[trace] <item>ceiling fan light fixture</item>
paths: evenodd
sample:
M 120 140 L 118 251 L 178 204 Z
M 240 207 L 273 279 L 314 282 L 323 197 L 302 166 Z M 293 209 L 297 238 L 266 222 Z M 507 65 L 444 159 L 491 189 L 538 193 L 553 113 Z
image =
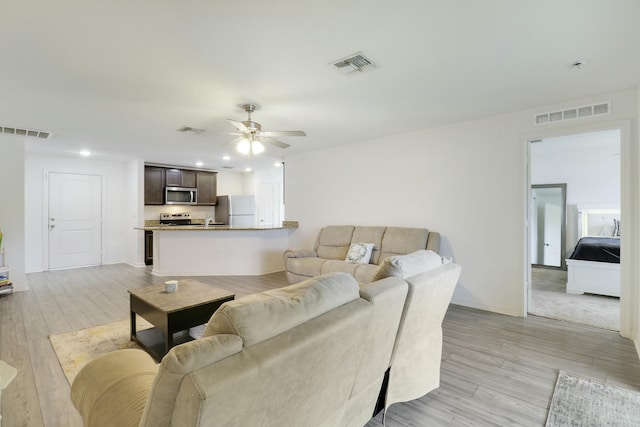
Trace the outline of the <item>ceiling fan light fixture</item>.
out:
M 307 136 L 305 132 L 300 130 L 286 131 L 262 131 L 261 124 L 252 120 L 251 113 L 255 111 L 257 107 L 253 104 L 245 104 L 241 106 L 248 114 L 247 120 L 242 121 L 227 119 L 236 129 L 238 133 L 229 133 L 239 137 L 236 150 L 244 155 L 251 154 L 259 154 L 265 151 L 265 144 L 269 144 L 283 149 L 291 146 L 274 138 L 284 136 L 286 137 L 293 136 L 297 137 L 302 136 Z
M 253 155 L 254 154 L 260 154 L 260 153 L 264 152 L 265 149 L 263 144 L 260 141 L 256 140 L 254 142 L 253 140 L 251 147 Z
M 244 155 L 250 154 L 249 153 L 251 149 L 251 145 L 250 142 L 246 138 L 242 138 L 239 142 L 236 148 L 238 152 Z

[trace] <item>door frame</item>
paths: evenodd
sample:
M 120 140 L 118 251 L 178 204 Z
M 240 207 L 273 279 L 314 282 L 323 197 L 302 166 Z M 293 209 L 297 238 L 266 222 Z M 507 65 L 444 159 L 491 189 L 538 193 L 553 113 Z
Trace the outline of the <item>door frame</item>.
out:
M 106 248 L 105 237 L 105 224 L 104 220 L 106 213 L 105 179 L 104 174 L 98 173 L 90 173 L 80 170 L 51 170 L 45 169 L 43 172 L 43 200 L 42 225 L 42 261 L 43 271 L 50 271 L 49 248 L 49 186 L 49 176 L 51 173 L 70 174 L 94 176 L 99 176 L 101 179 L 101 218 L 102 224 L 100 236 L 101 241 L 100 244 L 101 248 L 100 265 L 104 264 L 104 256 Z
M 620 120 L 591 122 L 586 124 L 563 127 L 551 127 L 543 128 L 533 133 L 521 134 L 521 141 L 524 145 L 524 169 L 525 175 L 523 193 L 524 235 L 525 246 L 523 263 L 524 267 L 524 281 L 521 293 L 523 300 L 523 314 L 527 317 L 531 295 L 531 265 L 530 218 L 531 182 L 530 159 L 530 145 L 541 139 L 610 130 L 620 130 L 620 152 L 621 218 L 624 218 L 626 231 L 624 237 L 621 241 L 621 285 L 620 308 L 620 336 L 633 339 L 639 331 L 637 329 L 640 313 L 637 312 L 640 307 L 640 290 L 632 284 L 640 282 L 640 264 L 631 261 L 640 257 L 640 202 L 639 173 L 632 167 L 638 163 L 638 153 L 632 143 L 632 127 L 630 118 Z

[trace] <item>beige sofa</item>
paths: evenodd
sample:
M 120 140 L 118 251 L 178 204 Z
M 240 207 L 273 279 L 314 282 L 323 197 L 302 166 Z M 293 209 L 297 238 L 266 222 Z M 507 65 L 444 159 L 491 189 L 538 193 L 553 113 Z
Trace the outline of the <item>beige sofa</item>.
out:
M 438 385 L 442 335 L 441 323 L 460 272 L 460 267 L 454 264 L 446 264 L 408 278 L 390 277 L 359 287 L 352 275 L 334 273 L 283 288 L 245 297 L 225 304 L 212 317 L 202 338 L 173 348 L 157 366 L 146 353 L 139 350 L 122 350 L 105 355 L 87 364 L 79 373 L 71 387 L 71 399 L 82 416 L 85 426 L 334 426 L 364 426 L 373 414 L 380 395 L 386 408 L 392 403 L 417 398 Z M 388 376 L 388 387 L 382 388 L 385 372 Z M 400 263 L 396 276 L 405 275 Z
M 287 250 L 284 254 L 285 269 L 289 283 L 296 283 L 309 278 L 333 272 L 345 272 L 351 274 L 359 283 L 368 283 L 372 281 L 376 274 L 380 262 L 388 257 L 407 254 L 422 249 L 431 250 L 439 254 L 440 248 L 440 234 L 423 228 L 388 227 L 377 226 L 332 225 L 321 229 L 312 250 L 304 249 L 295 249 Z M 373 243 L 373 249 L 369 263 L 364 264 L 354 263 L 345 261 L 350 244 L 359 243 Z

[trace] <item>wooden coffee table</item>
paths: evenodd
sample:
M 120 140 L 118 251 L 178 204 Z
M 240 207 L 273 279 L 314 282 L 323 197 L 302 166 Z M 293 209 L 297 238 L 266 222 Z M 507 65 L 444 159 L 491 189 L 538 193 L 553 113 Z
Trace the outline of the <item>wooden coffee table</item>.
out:
M 194 339 L 188 333 L 190 328 L 204 324 L 223 303 L 234 299 L 235 294 L 191 279 L 184 279 L 179 281 L 178 291 L 174 293 L 166 293 L 164 284 L 154 285 L 128 290 L 130 297 L 131 325 L 131 340 L 135 341 L 158 361 L 174 346 Z M 152 324 L 154 328 L 141 331 L 136 331 L 136 315 L 140 316 Z

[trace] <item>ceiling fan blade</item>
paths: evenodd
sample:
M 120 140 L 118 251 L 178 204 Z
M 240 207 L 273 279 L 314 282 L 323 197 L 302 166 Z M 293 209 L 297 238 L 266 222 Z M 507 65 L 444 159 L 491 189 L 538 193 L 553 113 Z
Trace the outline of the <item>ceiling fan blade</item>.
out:
M 268 137 L 273 137 L 273 136 L 277 137 L 282 136 L 306 136 L 306 133 L 303 131 L 298 130 L 294 131 L 266 131 L 260 132 L 264 135 Z
M 261 141 L 283 149 L 290 147 L 290 145 L 275 139 L 268 137 L 262 136 L 260 139 Z
M 227 119 L 230 123 L 240 131 L 243 132 L 250 132 L 250 131 L 242 122 L 230 119 Z

